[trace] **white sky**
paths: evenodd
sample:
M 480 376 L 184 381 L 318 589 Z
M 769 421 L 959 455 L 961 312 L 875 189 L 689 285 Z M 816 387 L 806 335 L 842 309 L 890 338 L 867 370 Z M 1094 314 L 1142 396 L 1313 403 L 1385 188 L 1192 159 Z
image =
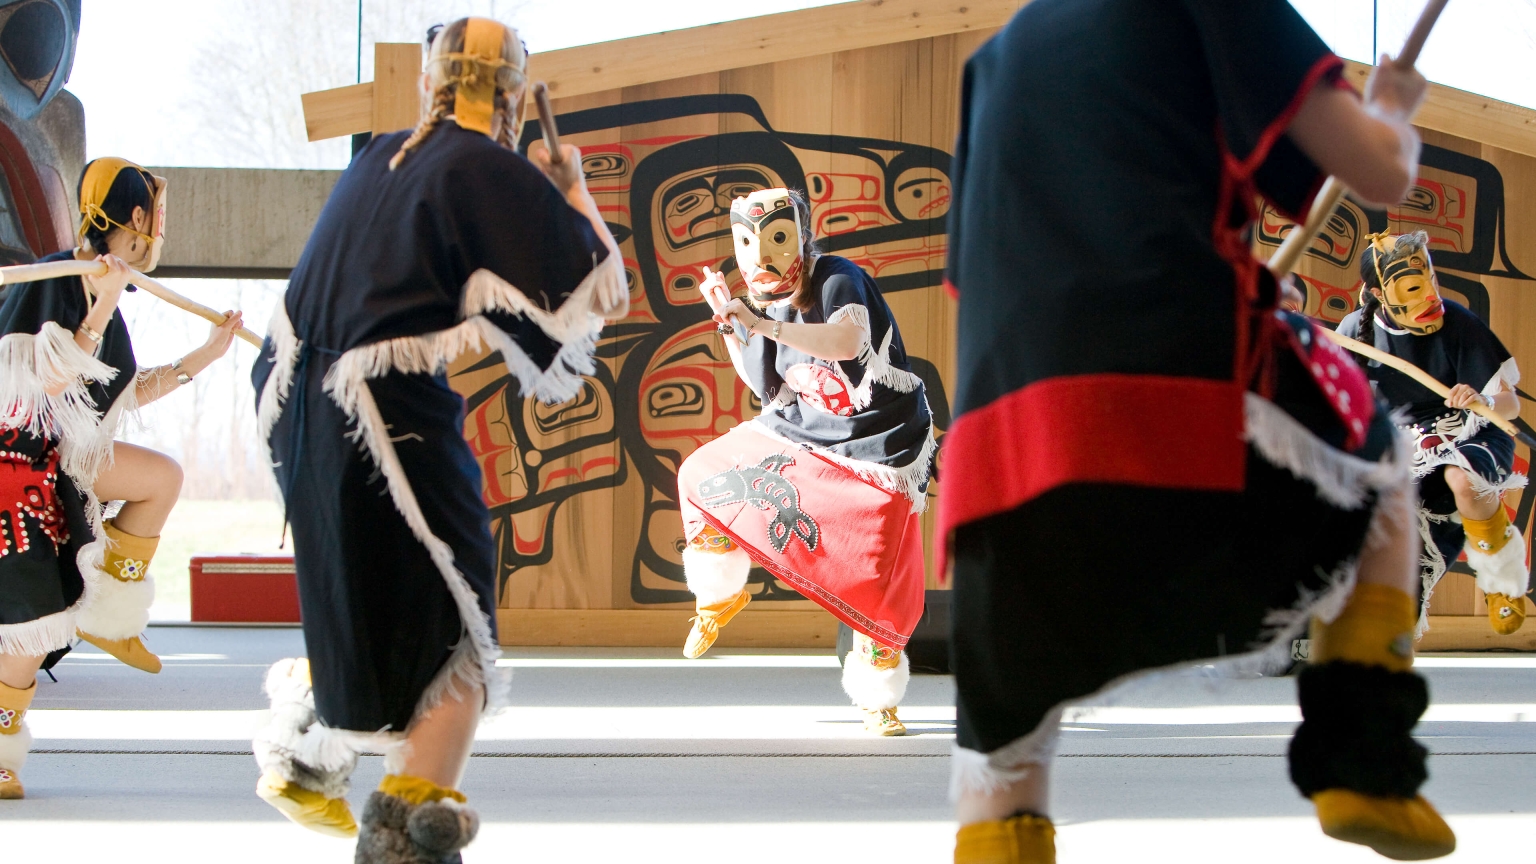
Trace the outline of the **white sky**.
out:
M 275 32 L 270 22 L 234 20 L 242 4 L 225 0 L 84 0 L 79 48 L 69 89 L 82 99 L 87 111 L 89 153 L 123 155 L 145 164 L 217 166 L 231 164 L 194 135 L 185 106 L 204 82 L 204 71 L 194 67 L 195 47 L 231 27 L 241 27 L 251 40 L 293 39 L 301 47 L 306 35 Z M 764 0 L 751 4 L 679 0 L 442 0 L 440 21 L 472 7 L 518 26 L 531 51 L 536 52 L 743 17 L 825 5 L 824 0 Z M 1536 0 L 1459 0 L 1450 4 L 1422 57 L 1420 68 L 1433 81 L 1536 108 Z M 1292 0 L 1335 51 L 1354 60 L 1370 60 L 1373 0 Z M 1378 0 L 1381 48 L 1395 53 L 1423 0 Z M 342 146 L 309 145 L 327 167 L 343 167 L 347 152 Z M 365 0 L 365 17 L 386 18 L 391 0 Z M 404 32 L 381 34 L 388 41 L 417 41 L 428 20 Z M 355 10 L 355 0 L 269 0 L 274 7 L 293 2 L 333 3 L 338 9 Z M 364 79 L 371 77 L 371 41 L 364 44 Z M 314 89 L 353 83 L 351 78 L 315 82 Z

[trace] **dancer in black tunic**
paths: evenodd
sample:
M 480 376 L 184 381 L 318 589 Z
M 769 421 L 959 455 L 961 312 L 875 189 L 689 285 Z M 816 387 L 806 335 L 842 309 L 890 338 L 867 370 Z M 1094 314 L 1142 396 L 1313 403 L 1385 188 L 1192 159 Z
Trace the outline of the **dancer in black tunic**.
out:
M 1519 415 L 1518 365 L 1488 325 L 1462 305 L 1440 298 L 1425 231 L 1406 235 L 1372 234 L 1360 264 L 1363 286 L 1361 307 L 1341 321 L 1338 332 L 1367 342 L 1422 369 L 1453 390 L 1444 400 L 1406 375 L 1372 360 L 1364 367 L 1378 393 L 1393 408 L 1404 412 L 1408 423 L 1401 429 L 1413 445 L 1412 471 L 1419 484 L 1419 528 L 1422 542 L 1420 631 L 1428 630 L 1428 600 L 1436 585 L 1463 550 L 1486 599 L 1491 627 L 1502 636 L 1516 632 L 1526 619 L 1524 596 L 1529 588 L 1525 541 L 1510 521 L 1503 503 L 1503 493 L 1524 488 L 1527 477 L 1513 470 L 1514 439 L 1467 407 L 1478 401 L 1510 420 Z
M 969 60 L 964 76 L 948 274 L 959 300 L 957 415 L 945 438 L 938 526 L 953 562 L 958 734 L 955 774 L 959 822 L 956 862 L 1054 861 L 1047 778 L 1063 706 L 1145 671 L 1211 658 L 1250 669 L 1289 664 L 1288 646 L 1313 614 L 1330 621 L 1314 638 L 1315 664 L 1299 679 L 1304 722 L 1292 746 L 1292 775 L 1329 834 L 1405 858 L 1447 854 L 1455 838 L 1417 789 L 1424 778 L 1424 752 L 1408 734 L 1426 704 L 1424 682 L 1410 671 L 1415 607 L 1410 476 L 1390 423 L 1357 365 L 1302 318 L 1276 311 L 1279 290 L 1247 242 L 1260 195 L 1288 213 L 1304 215 L 1325 173 L 1336 175 L 1368 201 L 1399 201 L 1412 179 L 1420 143 L 1408 121 L 1426 89 L 1421 76 L 1389 64 L 1373 78 L 1366 110 L 1339 79 L 1342 65 L 1285 0 L 1034 0 Z
M 236 313 L 213 329 L 206 344 L 173 364 L 140 370 L 118 303 L 133 267 L 145 272 L 155 268 L 163 241 L 165 181 L 124 159 L 107 156 L 85 166 L 79 190 L 82 218 L 78 248 L 47 255 L 39 263 L 73 260 L 106 262 L 109 272 L 99 277 L 65 277 L 11 285 L 0 309 L 0 551 L 0 800 L 25 797 L 19 775 L 32 739 L 23 718 L 35 692 L 35 676 L 47 654 L 68 647 L 77 635 L 133 667 L 154 673 L 162 666 L 141 640 L 155 591 L 149 568 L 163 526 L 179 496 L 182 472 L 172 459 L 155 451 L 113 440 L 124 417 L 186 383 L 225 353 L 242 318 Z M 102 502 L 124 501 L 112 519 L 104 519 Z
M 253 378 L 293 534 L 308 661 L 280 663 L 268 677 L 276 718 L 255 744 L 264 775 L 257 792 L 296 821 L 333 834 L 357 831 L 343 797 L 358 747 L 385 747 L 389 776 L 369 801 L 357 852 L 359 861 L 438 861 L 469 841 L 474 826 L 457 788 L 481 709 L 503 701 L 496 661 L 494 556 L 479 469 L 462 435 L 463 402 L 446 381 L 445 368 L 455 356 L 483 345 L 499 352 L 525 394 L 553 402 L 576 395 L 605 317 L 622 317 L 629 299 L 619 254 L 584 184 L 577 150 L 568 146 L 559 166 L 535 165 L 512 150 L 525 89 L 526 55 L 516 32 L 492 20 L 470 18 L 432 32 L 424 82 L 429 108 L 415 131 L 377 136 L 357 155 L 334 189 L 294 273 Z M 450 807 L 465 829 L 431 849 L 405 835 L 405 819 L 422 806 Z

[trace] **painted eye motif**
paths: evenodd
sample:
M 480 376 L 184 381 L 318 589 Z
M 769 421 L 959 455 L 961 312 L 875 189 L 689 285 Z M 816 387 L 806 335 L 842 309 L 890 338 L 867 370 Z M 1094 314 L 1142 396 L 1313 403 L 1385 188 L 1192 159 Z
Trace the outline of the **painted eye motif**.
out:
M 774 232 L 772 239 L 775 244 L 783 245 L 787 239 L 786 233 L 782 231 Z
M 749 246 L 749 240 L 743 236 L 740 241 L 743 246 Z

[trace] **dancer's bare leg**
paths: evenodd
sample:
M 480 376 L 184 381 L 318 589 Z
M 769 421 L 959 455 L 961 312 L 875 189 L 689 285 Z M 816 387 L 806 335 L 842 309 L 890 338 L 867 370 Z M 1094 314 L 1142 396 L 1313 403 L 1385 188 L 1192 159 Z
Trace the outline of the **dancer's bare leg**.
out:
M 5 654 L 0 656 L 0 683 L 13 688 L 24 690 L 33 686 L 38 671 L 45 657 L 41 656 L 29 656 Z
M 1365 547 L 1362 551 L 1357 572 L 1358 583 L 1380 585 L 1396 589 L 1414 598 L 1418 595 L 1420 538 L 1412 510 L 1415 499 L 1412 495 L 1402 494 L 1384 502 L 1376 514 Z
M 1000 789 L 987 793 L 969 790 L 961 792 L 956 805 L 957 820 L 961 825 L 1006 819 L 1021 813 L 1049 817 L 1049 794 L 1050 760 L 1026 765 L 1028 772 L 1023 778 Z M 1053 714 L 1048 722 L 1056 722 Z
M 121 500 L 125 503 L 113 521 L 119 530 L 140 537 L 158 537 L 179 497 L 183 479 L 182 469 L 172 458 L 150 449 L 122 442 L 114 442 L 112 464 L 104 468 L 98 476 L 94 490 L 101 501 Z
M 467 688 L 460 685 L 457 693 L 449 693 L 441 703 L 414 721 L 400 752 L 386 757 L 386 774 L 364 811 L 355 860 L 372 864 L 410 860 L 458 860 L 458 855 L 445 855 L 471 843 L 478 831 L 479 819 L 458 787 L 465 769 L 484 702 L 484 687 Z M 410 859 L 396 857 L 401 849 L 412 848 L 421 853 L 427 840 L 417 836 L 406 826 L 429 807 L 433 811 L 426 820 L 434 826 L 431 854 Z
M 1465 518 L 1484 520 L 1492 517 L 1501 504 L 1500 496 L 1496 494 L 1479 495 L 1474 489 L 1472 482 L 1465 470 L 1455 466 L 1447 466 L 1444 470 L 1444 479 L 1454 495 L 1458 512 Z
M 403 774 L 424 779 L 446 789 L 458 789 L 472 748 L 474 735 L 480 719 L 485 694 L 483 687 L 466 688 L 460 685 L 456 695 L 450 694 L 438 705 L 415 722 L 408 735 L 403 758 Z

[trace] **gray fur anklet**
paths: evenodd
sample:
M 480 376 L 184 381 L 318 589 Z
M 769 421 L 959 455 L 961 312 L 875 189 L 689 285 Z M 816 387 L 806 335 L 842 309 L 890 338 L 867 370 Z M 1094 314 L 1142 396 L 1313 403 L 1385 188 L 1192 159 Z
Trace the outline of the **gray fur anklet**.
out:
M 478 832 L 479 820 L 475 811 L 462 804 L 449 800 L 413 805 L 400 798 L 375 790 L 370 796 L 364 810 L 355 855 L 355 864 L 461 864 L 460 850 L 472 842 Z

